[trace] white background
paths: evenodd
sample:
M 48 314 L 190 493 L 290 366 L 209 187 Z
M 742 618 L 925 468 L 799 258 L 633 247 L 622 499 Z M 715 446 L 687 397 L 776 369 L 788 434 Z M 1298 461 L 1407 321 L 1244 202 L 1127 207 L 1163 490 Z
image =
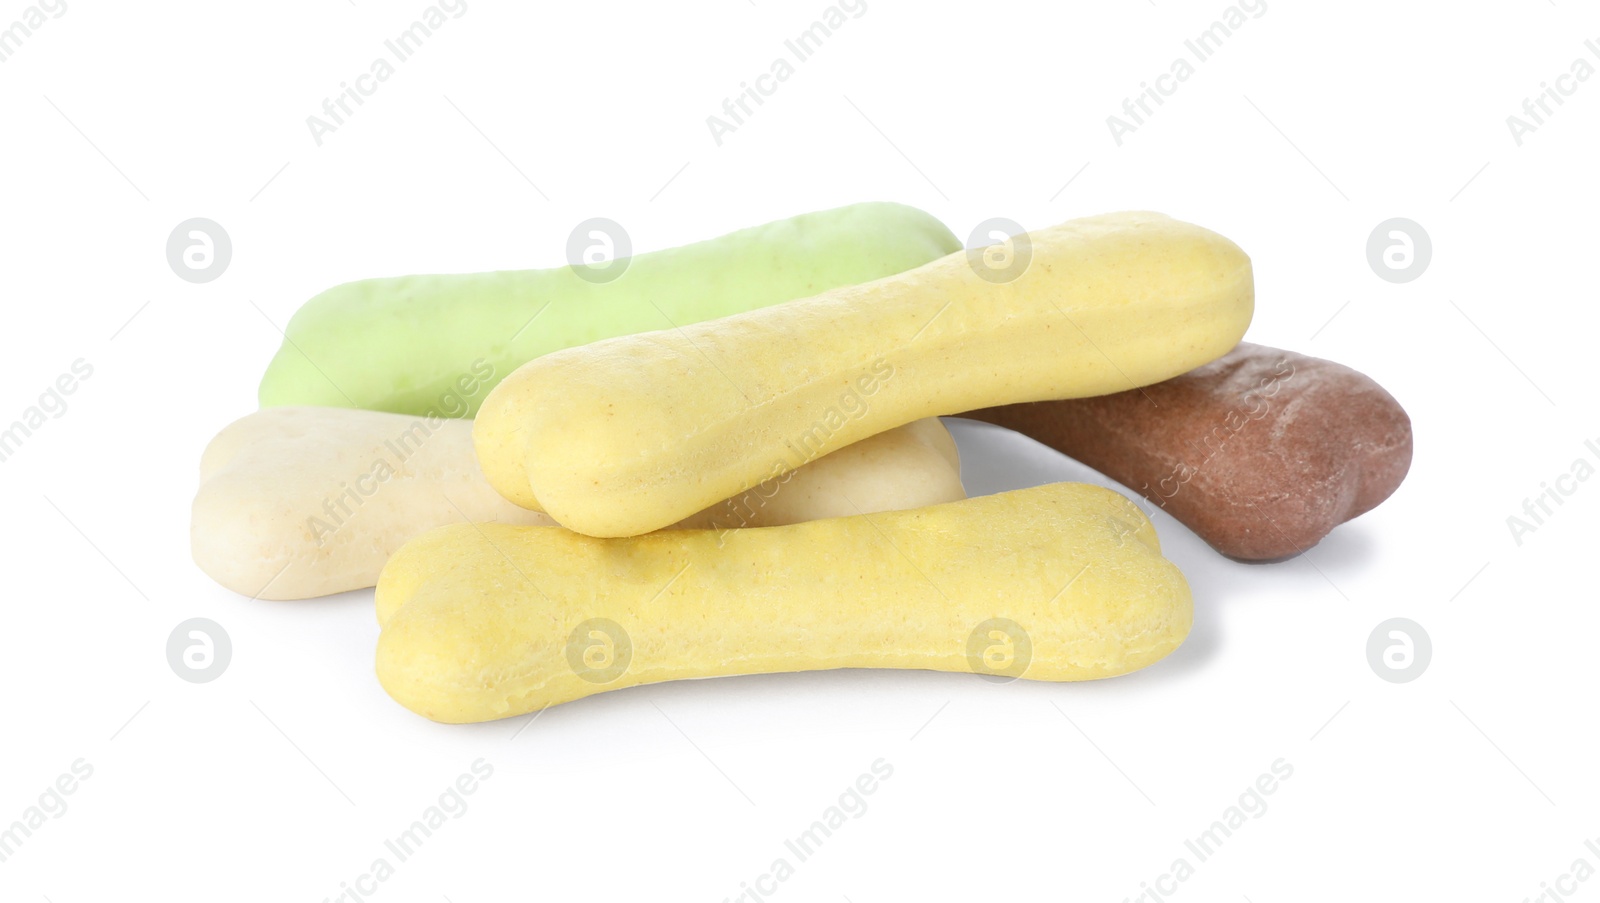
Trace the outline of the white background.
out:
M 822 12 L 823 0 L 520 4 L 472 0 L 319 148 L 304 123 L 423 9 L 423 2 L 69 3 L 0 66 L 4 352 L 0 420 L 9 423 L 79 357 L 94 374 L 0 470 L 6 578 L 0 825 L 17 817 L 78 758 L 95 770 L 0 869 L 4 900 L 322 900 L 335 897 L 477 758 L 494 768 L 469 805 L 375 891 L 378 900 L 643 899 L 718 901 L 738 895 L 877 758 L 894 774 L 775 896 L 828 901 L 1136 898 L 1277 758 L 1294 774 L 1174 895 L 1192 900 L 1525 899 L 1570 870 L 1600 831 L 1600 781 L 1594 768 L 1599 480 L 1588 482 L 1519 547 L 1505 521 L 1600 438 L 1594 388 L 1597 77 L 1517 146 L 1504 120 L 1600 39 L 1600 13 L 1584 2 L 1293 4 L 1272 0 L 1119 148 L 1104 121 L 1225 9 L 1223 4 L 871 1 L 719 148 L 704 122 Z M 899 200 L 935 213 L 961 237 L 990 216 L 1037 227 L 1109 209 L 1155 208 L 1228 234 L 1253 256 L 1259 295 L 1250 339 L 1340 361 L 1374 376 L 1408 407 L 1417 433 L 1413 473 L 1393 499 L 1296 560 L 1256 567 L 1224 561 L 1164 514 L 1156 526 L 1194 588 L 1198 623 L 1184 648 L 1146 672 L 1095 684 L 994 683 L 965 674 L 846 672 L 685 682 L 609 693 L 526 719 L 468 727 L 432 725 L 391 702 L 374 680 L 371 592 L 300 603 L 251 602 L 216 587 L 188 560 L 188 518 L 199 452 L 217 429 L 254 408 L 256 383 L 295 307 L 330 284 L 372 275 L 561 265 L 568 231 L 591 215 L 623 222 L 637 250 L 662 248 L 797 213 L 867 199 Z M 957 425 L 973 494 L 1092 474 L 1028 441 L 976 425 Z M 233 638 L 232 667 L 214 684 L 180 682 L 164 656 L 168 632 L 194 615 L 218 620 Z M 1364 656 L 1370 630 L 1394 615 L 1417 619 L 1433 637 L 1432 667 L 1406 686 L 1379 681 Z M 164 258 L 168 232 L 195 215 L 223 223 L 235 246 L 228 272 L 205 286 L 179 281 Z M 1368 232 L 1394 215 L 1416 219 L 1433 237 L 1431 268 L 1409 285 L 1379 281 L 1365 260 Z M 1600 899 L 1600 878 L 1577 884 L 1575 899 Z M 0 29 L 25 8 L 6 0 Z

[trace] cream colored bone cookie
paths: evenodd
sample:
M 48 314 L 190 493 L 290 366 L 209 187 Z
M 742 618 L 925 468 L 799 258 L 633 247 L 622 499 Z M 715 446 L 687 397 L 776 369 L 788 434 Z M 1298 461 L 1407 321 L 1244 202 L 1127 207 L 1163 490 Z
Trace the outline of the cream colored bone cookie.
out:
M 842 668 L 933 669 L 1057 681 L 1110 677 L 1148 666 L 1177 648 L 1191 627 L 1192 603 L 1187 582 L 1161 554 L 1153 526 L 1132 502 L 1115 492 L 1084 484 L 1063 483 L 916 509 L 741 531 L 668 530 L 630 538 L 594 539 L 558 527 L 454 526 L 432 531 L 402 548 L 383 571 L 376 594 L 381 631 L 376 666 L 381 685 L 403 706 L 436 721 L 459 723 L 510 717 L 611 689 L 682 678 Z
M 419 417 L 342 408 L 285 407 L 264 409 L 226 427 L 202 455 L 200 488 L 192 506 L 192 555 L 201 569 L 222 585 L 244 595 L 269 599 L 301 599 L 372 586 L 390 555 L 409 540 L 439 526 L 464 523 L 553 524 L 546 515 L 511 504 L 491 489 L 479 471 L 471 445 L 471 421 Z M 941 424 L 931 419 L 863 441 L 688 517 L 685 525 L 720 530 L 912 507 L 964 498 L 954 442 Z

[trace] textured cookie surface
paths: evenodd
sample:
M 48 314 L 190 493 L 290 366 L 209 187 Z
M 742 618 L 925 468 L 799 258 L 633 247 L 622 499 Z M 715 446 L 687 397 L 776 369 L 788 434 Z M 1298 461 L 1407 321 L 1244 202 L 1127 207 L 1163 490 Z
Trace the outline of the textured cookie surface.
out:
M 1140 389 L 1100 397 L 994 407 L 962 415 L 1017 430 L 1108 475 L 1165 509 L 1225 555 L 1246 560 L 1270 560 L 1296 554 L 1316 544 L 1337 526 L 1376 507 L 1398 488 L 1408 471 L 1412 455 L 1412 424 L 1401 405 L 1373 379 L 1340 364 L 1269 347 L 1242 343 L 1225 357 L 1171 380 Z
M 599 539 L 552 527 L 446 527 L 407 544 L 384 570 L 376 595 L 382 631 L 376 660 L 380 682 L 399 703 L 436 721 L 469 722 L 514 716 L 610 689 L 680 678 L 856 667 L 948 670 L 1047 680 L 1082 680 L 1120 675 L 1158 661 L 1182 643 L 1193 617 L 1189 589 L 1179 570 L 1161 556 L 1152 525 L 1129 499 L 1101 487 L 1063 483 L 918 509 L 739 531 L 668 530 L 631 538 Z
M 779 467 L 790 469 L 862 438 L 920 419 L 1001 403 L 1099 395 L 1168 379 L 1227 353 L 1243 334 L 1254 310 L 1251 261 L 1235 244 L 1214 232 L 1155 213 L 1134 212 L 1084 218 L 1027 234 L 1032 262 L 1015 277 L 997 278 L 976 255 L 954 254 L 905 273 L 722 319 L 599 342 L 544 356 L 518 369 L 489 394 L 475 426 L 475 446 L 486 477 L 507 499 L 544 510 L 569 529 L 595 536 L 628 536 L 659 529 L 734 493 Z
M 592 273 L 572 266 L 482 273 L 418 275 L 361 280 L 336 286 L 308 300 L 285 326 L 285 341 L 262 377 L 259 394 L 262 407 L 294 405 L 349 407 L 417 415 L 474 416 L 489 389 L 525 362 L 557 350 L 630 333 L 671 328 L 807 296 L 914 268 L 958 249 L 961 244 L 941 222 L 923 211 L 895 203 L 863 203 L 791 217 L 692 244 L 628 257 L 619 275 Z M 588 232 L 587 241 L 612 240 L 617 237 L 602 230 Z
M 509 503 L 491 488 L 479 470 L 471 444 L 471 422 L 347 409 L 283 407 L 261 410 L 229 425 L 212 441 L 202 456 L 200 488 L 192 506 L 191 547 L 195 562 L 214 580 L 242 595 L 270 599 L 301 599 L 373 586 L 387 558 L 409 540 L 439 526 L 456 523 L 553 524 L 545 514 Z M 684 526 L 724 530 L 930 505 L 964 498 L 955 443 L 937 419 L 928 419 L 871 437 L 755 487 L 685 519 Z

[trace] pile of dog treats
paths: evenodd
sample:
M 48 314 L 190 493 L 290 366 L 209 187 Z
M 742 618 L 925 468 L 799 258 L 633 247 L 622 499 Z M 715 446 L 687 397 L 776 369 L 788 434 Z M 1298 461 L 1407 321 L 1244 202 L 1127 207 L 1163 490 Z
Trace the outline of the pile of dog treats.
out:
M 1161 660 L 1183 642 L 1195 615 L 1189 588 L 1138 505 L 1113 490 L 1067 482 L 966 499 L 956 447 L 939 416 L 966 416 L 1016 430 L 1083 462 L 1163 508 L 1228 557 L 1264 562 L 1297 554 L 1391 495 L 1411 463 L 1410 419 L 1387 391 L 1350 367 L 1242 341 L 1255 305 L 1250 259 L 1224 236 L 1155 213 L 1114 213 L 1014 236 L 1002 246 L 966 250 L 934 216 L 898 204 L 870 203 L 798 216 L 676 249 L 557 269 L 376 279 L 341 285 L 311 299 L 294 317 L 259 389 L 262 408 L 225 428 L 204 451 L 191 531 L 195 562 L 223 586 L 252 598 L 299 599 L 376 586 L 379 681 L 399 703 L 435 721 L 469 722 L 514 716 L 610 689 L 688 677 L 856 667 L 937 669 L 1049 681 L 1122 675 Z

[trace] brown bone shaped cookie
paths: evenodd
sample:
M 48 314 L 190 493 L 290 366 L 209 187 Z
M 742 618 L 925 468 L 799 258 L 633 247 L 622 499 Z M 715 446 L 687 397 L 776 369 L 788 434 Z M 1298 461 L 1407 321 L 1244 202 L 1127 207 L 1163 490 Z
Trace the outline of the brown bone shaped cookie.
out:
M 1269 560 L 1294 555 L 1314 545 L 1338 525 L 1371 510 L 1395 491 L 1408 471 L 1413 451 L 1410 419 L 1397 401 L 1371 378 L 1339 364 L 1269 347 L 1242 343 L 1226 356 L 1181 376 L 1148 387 L 1094 398 L 1009 405 L 971 412 L 963 416 L 1013 429 L 1084 463 L 1136 491 L 1181 521 L 1223 554 L 1243 560 Z

